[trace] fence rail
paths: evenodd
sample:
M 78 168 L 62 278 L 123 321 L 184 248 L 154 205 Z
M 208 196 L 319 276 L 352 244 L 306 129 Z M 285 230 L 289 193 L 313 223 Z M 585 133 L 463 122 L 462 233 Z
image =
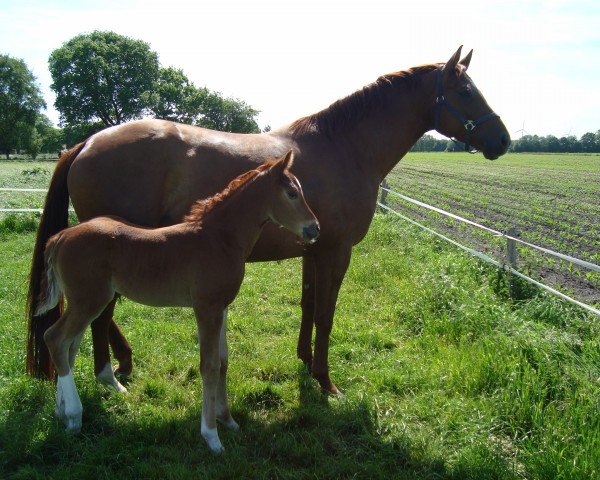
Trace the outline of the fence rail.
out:
M 526 242 L 512 235 L 498 231 L 439 208 L 411 198 L 389 189 L 385 182 L 380 188 L 382 192 L 381 201 L 377 202 L 380 207 L 444 240 L 488 263 L 492 264 L 557 296 L 590 312 L 600 317 L 600 310 L 594 307 L 573 298 L 520 272 L 515 268 L 516 264 L 514 244 L 519 243 L 547 254 L 596 272 L 600 272 L 600 267 L 592 263 Z M 496 260 L 485 254 L 474 249 L 467 247 L 432 229 L 394 210 L 385 203 L 388 194 L 392 195 L 406 201 L 486 231 L 498 237 L 503 237 L 507 239 L 507 248 L 510 265 Z
M 390 189 L 385 182 L 380 187 L 382 192 L 381 200 L 376 203 L 385 210 L 393 213 L 403 219 L 456 246 L 478 258 L 511 273 L 561 298 L 586 310 L 600 317 L 600 310 L 573 298 L 520 272 L 514 268 L 516 264 L 514 260 L 514 242 L 519 243 L 547 254 L 600 273 L 600 266 L 527 242 L 512 235 L 501 232 L 460 216 L 401 194 Z M 465 246 L 434 230 L 423 225 L 416 221 L 405 216 L 388 206 L 385 202 L 388 194 L 392 195 L 406 201 L 486 231 L 494 235 L 506 238 L 507 242 L 508 255 L 511 265 L 498 261 L 483 253 Z M 0 212 L 32 212 L 43 213 L 41 208 L 24 208 L 8 209 L 0 208 Z M 48 190 L 33 188 L 0 188 L 0 191 L 29 192 L 45 192 Z

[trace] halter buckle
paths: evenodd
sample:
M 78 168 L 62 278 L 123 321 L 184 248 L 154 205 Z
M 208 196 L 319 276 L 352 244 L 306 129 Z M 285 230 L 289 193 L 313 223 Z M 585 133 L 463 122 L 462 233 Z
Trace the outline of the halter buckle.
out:
M 475 129 L 477 125 L 476 124 L 473 120 L 467 120 L 464 124 L 465 129 L 469 132 L 471 132 Z
M 439 95 L 441 96 L 436 97 L 435 102 L 437 104 L 441 104 L 445 102 L 445 98 L 444 95 Z

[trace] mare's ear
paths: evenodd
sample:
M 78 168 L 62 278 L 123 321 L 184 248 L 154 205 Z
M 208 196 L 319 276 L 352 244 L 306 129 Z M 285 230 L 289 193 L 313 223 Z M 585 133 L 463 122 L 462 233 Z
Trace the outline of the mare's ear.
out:
M 272 172 L 279 175 L 284 175 L 284 172 L 290 168 L 293 164 L 293 151 L 291 150 L 286 153 L 286 154 L 279 158 L 271 168 Z
M 465 71 L 468 69 L 472 56 L 473 52 L 472 48 L 471 51 L 461 60 L 460 60 L 459 64 L 463 66 Z
M 462 44 L 450 59 L 444 66 L 442 69 L 443 78 L 445 82 L 451 79 L 456 78 L 455 71 L 456 73 L 456 67 L 459 61 L 462 48 Z

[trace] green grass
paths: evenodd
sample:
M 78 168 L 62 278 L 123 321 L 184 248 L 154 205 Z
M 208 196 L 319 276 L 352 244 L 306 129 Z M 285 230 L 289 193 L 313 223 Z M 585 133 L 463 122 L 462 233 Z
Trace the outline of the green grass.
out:
M 217 458 L 210 454 L 199 434 L 201 386 L 195 324 L 190 310 L 148 308 L 124 301 L 117 306 L 116 317 L 134 348 L 134 373 L 126 395 L 111 393 L 94 381 L 89 331 L 77 359 L 75 376 L 84 407 L 82 434 L 69 436 L 52 414 L 54 385 L 24 375 L 25 331 L 23 316 L 26 281 L 34 235 L 28 228 L 5 228 L 1 241 L 0 286 L 0 478 L 255 478 L 566 479 L 587 479 L 600 477 L 600 325 L 598 319 L 531 289 L 521 302 L 509 301 L 504 281 L 496 271 L 388 215 L 377 215 L 368 236 L 356 249 L 339 298 L 330 350 L 331 376 L 345 394 L 342 398 L 325 397 L 294 356 L 299 324 L 300 260 L 249 265 L 245 281 L 229 315 L 230 373 L 230 405 L 242 431 L 236 434 L 219 430 L 227 453 Z

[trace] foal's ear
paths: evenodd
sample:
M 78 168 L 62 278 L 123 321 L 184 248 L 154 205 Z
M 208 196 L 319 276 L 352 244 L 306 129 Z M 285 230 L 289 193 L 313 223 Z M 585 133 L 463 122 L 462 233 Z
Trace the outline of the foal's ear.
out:
M 461 60 L 460 60 L 459 64 L 463 66 L 465 71 L 468 69 L 472 56 L 473 52 L 472 48 L 471 51 Z
M 462 48 L 462 44 L 450 59 L 444 66 L 442 69 L 444 80 L 447 80 L 455 75 L 456 67 L 459 62 L 461 52 Z
M 277 160 L 271 169 L 274 173 L 278 174 L 283 175 L 285 171 L 286 171 L 292 167 L 294 159 L 292 150 L 291 150 Z

